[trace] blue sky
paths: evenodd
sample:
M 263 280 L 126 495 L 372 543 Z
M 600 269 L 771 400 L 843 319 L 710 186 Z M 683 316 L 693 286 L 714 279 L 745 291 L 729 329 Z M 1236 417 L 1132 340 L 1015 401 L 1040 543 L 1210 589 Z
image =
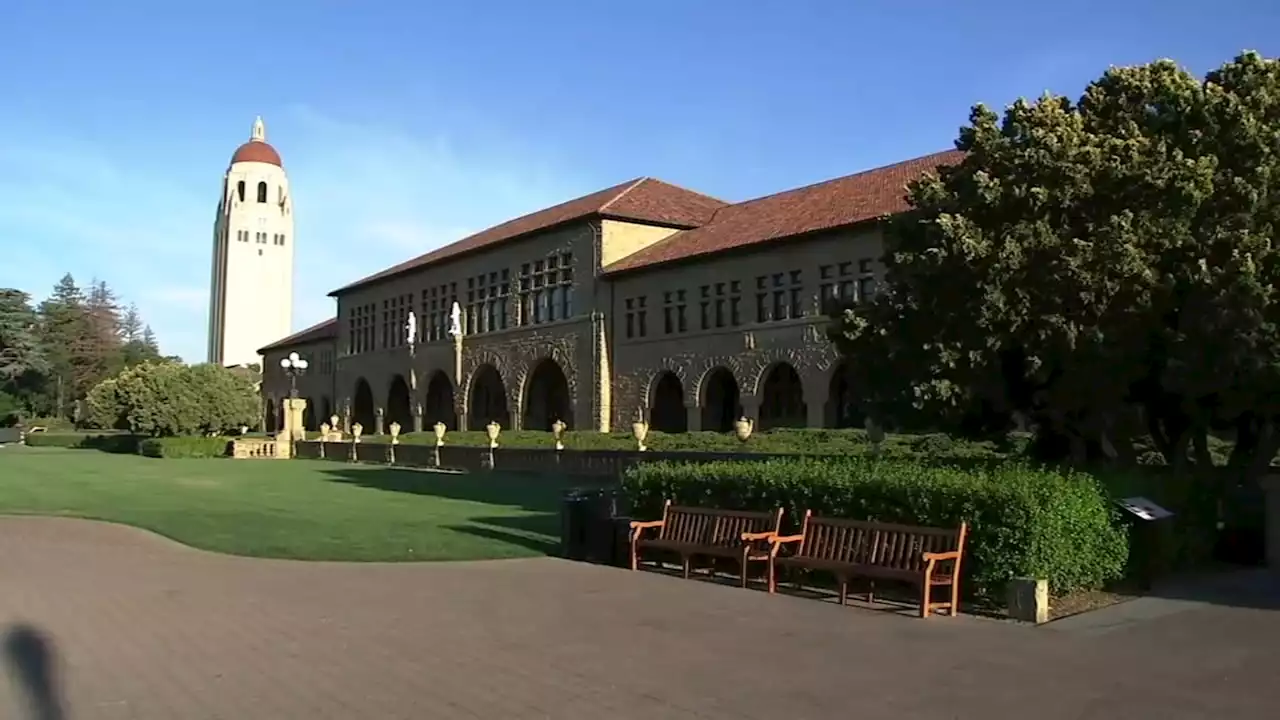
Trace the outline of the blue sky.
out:
M 650 175 L 730 200 L 740 200 L 949 147 L 973 102 L 997 105 L 1050 90 L 1074 95 L 1107 67 L 1171 57 L 1199 74 L 1247 48 L 1280 55 L 1280 4 L 1263 0 L 1037 3 L 994 0 L 982 3 L 828 0 L 538 0 L 400 1 L 278 0 L 268 3 L 184 3 L 167 0 L 5 0 L 0 16 L 0 243 L 0 287 L 16 286 L 42 298 L 64 272 L 107 280 L 153 324 L 164 350 L 198 362 L 204 358 L 212 224 L 225 165 L 260 113 L 291 177 L 297 223 L 295 329 L 317 322 L 333 311 L 328 290 L 508 218 L 637 176 Z

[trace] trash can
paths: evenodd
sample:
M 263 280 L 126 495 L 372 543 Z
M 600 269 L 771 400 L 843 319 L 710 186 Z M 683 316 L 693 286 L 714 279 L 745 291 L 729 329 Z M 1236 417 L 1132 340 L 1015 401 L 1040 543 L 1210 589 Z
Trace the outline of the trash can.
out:
M 590 493 L 588 526 L 587 557 L 590 561 L 609 565 L 620 566 L 627 564 L 628 559 L 630 522 L 625 495 L 618 488 L 597 488 Z
M 1128 571 L 1129 576 L 1137 581 L 1142 590 L 1150 590 L 1155 581 L 1166 575 L 1173 569 L 1174 539 L 1172 535 L 1174 514 L 1145 497 L 1129 497 L 1117 501 L 1130 525 L 1130 555 Z
M 561 552 L 564 557 L 575 560 L 587 560 L 588 544 L 589 511 L 592 498 L 587 489 L 574 488 L 565 492 L 561 505 Z

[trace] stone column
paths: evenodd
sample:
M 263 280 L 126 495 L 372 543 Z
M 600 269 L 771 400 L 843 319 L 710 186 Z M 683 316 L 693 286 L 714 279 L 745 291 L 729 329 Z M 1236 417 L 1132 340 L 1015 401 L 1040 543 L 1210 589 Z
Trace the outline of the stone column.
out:
M 701 431 L 701 424 L 702 418 L 701 407 L 696 404 L 685 404 L 686 414 L 687 430 L 690 432 L 696 432 Z
M 806 408 L 806 427 L 811 428 L 821 428 L 825 427 L 827 418 L 826 407 L 828 393 L 824 392 L 809 391 L 807 388 L 804 393 Z
M 742 415 L 752 420 L 753 424 L 758 425 L 761 400 L 758 395 L 752 395 L 742 394 L 739 401 L 742 407 Z
M 293 453 L 293 445 L 295 441 L 305 440 L 305 430 L 303 422 L 304 412 L 307 401 L 303 398 L 288 398 L 282 401 L 284 409 L 283 416 L 283 426 L 277 436 L 277 456 L 292 457 Z M 285 448 L 280 447 L 280 440 L 285 441 Z
M 422 403 L 419 402 L 414 405 L 412 431 L 415 433 L 419 433 L 423 431 L 423 417 L 424 409 Z
M 381 406 L 375 409 L 375 422 L 374 435 L 380 435 L 384 434 L 384 422 L 385 410 Z

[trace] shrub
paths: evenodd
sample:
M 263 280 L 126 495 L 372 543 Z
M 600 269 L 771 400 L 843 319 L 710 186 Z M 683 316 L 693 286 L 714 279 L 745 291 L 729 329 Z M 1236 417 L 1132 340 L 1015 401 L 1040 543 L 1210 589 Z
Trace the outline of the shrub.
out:
M 259 403 L 251 381 L 240 373 L 214 365 L 188 366 L 164 360 L 144 363 L 123 370 L 118 376 L 101 381 L 87 396 L 88 423 L 99 428 L 127 430 L 138 435 L 160 437 L 230 432 L 242 425 L 256 425 Z
M 111 453 L 132 454 L 138 451 L 138 436 L 122 433 L 37 432 L 26 434 L 26 444 L 35 447 L 55 447 L 81 449 L 93 449 Z
M 1100 586 L 1123 575 L 1128 552 L 1128 540 L 1114 509 L 1099 483 L 1089 475 L 1038 470 L 1021 464 L 1007 464 L 975 470 L 929 466 L 918 462 L 873 460 L 864 458 L 834 459 L 785 458 L 760 462 L 725 461 L 699 464 L 665 462 L 641 464 L 628 470 L 622 483 L 639 512 L 651 517 L 659 511 L 664 498 L 680 503 L 738 509 L 767 509 L 781 505 L 794 524 L 808 508 L 821 515 L 953 528 L 964 520 L 971 528 L 966 556 L 966 592 L 979 597 L 998 598 L 1011 578 L 1022 576 L 1045 577 L 1056 594 Z
M 224 437 L 188 437 L 151 438 L 143 439 L 138 444 L 138 453 L 147 457 L 173 459 L 216 458 L 228 456 L 228 445 L 230 441 Z

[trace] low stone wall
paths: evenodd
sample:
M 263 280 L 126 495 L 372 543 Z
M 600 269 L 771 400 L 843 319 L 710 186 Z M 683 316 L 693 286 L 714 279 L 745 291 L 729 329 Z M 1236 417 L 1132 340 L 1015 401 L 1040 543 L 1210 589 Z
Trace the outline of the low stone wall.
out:
M 457 446 L 436 447 L 418 444 L 350 443 L 304 441 L 295 444 L 296 457 L 301 458 L 393 464 L 398 466 L 454 470 L 470 472 L 497 470 L 520 472 L 564 474 L 588 478 L 615 479 L 628 468 L 639 463 L 666 460 L 689 462 L 707 462 L 721 460 L 761 461 L 788 456 L 778 454 L 750 453 L 678 452 L 591 450 L 564 450 L 524 448 L 498 448 L 492 451 L 486 448 Z
M 237 438 L 232 441 L 232 457 L 236 459 L 288 459 L 289 455 L 287 441 L 278 441 L 273 438 Z

